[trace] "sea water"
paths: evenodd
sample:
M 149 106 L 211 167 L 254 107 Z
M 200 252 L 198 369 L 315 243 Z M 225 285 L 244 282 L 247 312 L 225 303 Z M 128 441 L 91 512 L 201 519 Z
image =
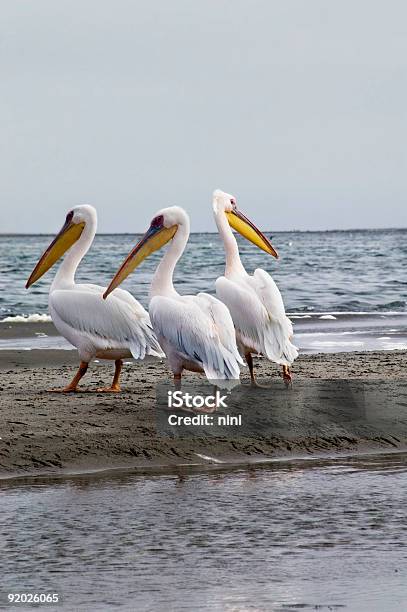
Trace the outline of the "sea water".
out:
M 11 609 L 5 602 L 7 593 L 58 593 L 61 601 L 55 610 L 125 610 L 143 612 L 159 610 L 229 612 L 253 611 L 346 610 L 365 612 L 405 610 L 407 603 L 407 555 L 406 498 L 407 457 L 402 454 L 379 456 L 275 462 L 265 468 L 244 468 L 229 472 L 217 466 L 218 471 L 194 473 L 182 468 L 176 474 L 145 476 L 130 474 L 70 477 L 60 479 L 4 482 L 0 485 L 2 505 L 0 516 L 0 535 L 2 562 L 0 609 Z
M 268 271 L 278 284 L 294 325 L 296 343 L 304 353 L 364 350 L 407 349 L 407 230 L 364 230 L 317 232 L 276 232 L 271 238 L 281 257 L 277 261 L 239 237 L 239 244 L 242 260 L 249 273 L 259 267 Z M 53 269 L 28 291 L 23 286 L 39 257 L 51 240 L 52 236 L 14 236 L 0 235 L 0 320 L 14 321 L 35 320 L 46 317 L 49 286 L 54 274 Z M 179 293 L 188 294 L 204 291 L 214 293 L 216 278 L 224 273 L 224 255 L 223 246 L 217 234 L 192 234 L 185 252 L 176 269 L 175 283 Z M 126 255 L 140 236 L 127 235 L 99 235 L 78 269 L 77 282 L 89 282 L 106 286 Z M 153 273 L 162 254 L 158 252 L 146 260 L 123 284 L 144 306 L 148 306 L 148 291 Z M 64 339 L 33 336 L 31 340 L 0 341 L 0 348 L 72 348 Z

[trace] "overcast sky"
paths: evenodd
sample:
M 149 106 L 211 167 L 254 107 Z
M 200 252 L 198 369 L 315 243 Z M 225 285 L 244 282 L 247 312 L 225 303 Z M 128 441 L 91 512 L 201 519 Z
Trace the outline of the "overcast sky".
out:
M 98 210 L 100 232 L 143 231 L 156 209 L 175 203 L 190 212 L 193 230 L 215 230 L 211 209 L 211 192 L 218 187 L 235 194 L 242 210 L 262 227 L 269 230 L 407 226 L 406 114 L 407 110 L 407 8 L 403 0 L 199 0 L 2 0 L 0 7 L 0 232 L 53 232 L 61 226 L 65 212 L 76 203 L 92 203 Z

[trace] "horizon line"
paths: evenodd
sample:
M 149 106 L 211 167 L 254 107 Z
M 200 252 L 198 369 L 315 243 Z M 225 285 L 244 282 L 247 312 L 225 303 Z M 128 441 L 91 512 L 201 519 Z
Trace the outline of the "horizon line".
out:
M 325 229 L 314 230 L 310 229 L 302 230 L 298 229 L 282 230 L 261 230 L 265 233 L 277 234 L 290 233 L 324 233 L 347 232 L 389 231 L 403 231 L 407 230 L 407 227 L 365 227 L 367 228 Z M 0 232 L 0 236 L 47 236 L 54 235 L 56 232 Z M 132 235 L 144 234 L 145 230 L 140 232 L 124 232 L 120 231 L 116 232 L 98 232 L 95 236 Z M 218 235 L 218 231 L 191 231 L 189 235 L 205 234 Z

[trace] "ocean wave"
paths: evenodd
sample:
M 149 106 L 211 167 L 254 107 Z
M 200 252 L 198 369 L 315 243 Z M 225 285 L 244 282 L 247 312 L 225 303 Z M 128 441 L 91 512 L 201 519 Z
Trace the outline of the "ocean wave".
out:
M 362 341 L 345 342 L 332 340 L 327 340 L 323 341 L 316 341 L 312 343 L 313 346 L 323 348 L 323 347 L 328 348 L 328 347 L 332 348 L 339 347 L 354 347 L 358 346 L 359 347 L 364 345 L 365 343 Z
M 28 315 L 22 315 L 8 316 L 1 320 L 0 323 L 46 323 L 52 321 L 51 317 L 47 314 L 42 314 L 35 313 Z
M 378 306 L 378 310 L 382 310 L 386 311 L 387 309 L 402 308 L 406 307 L 407 303 L 405 300 L 394 300 L 396 301 L 387 302 L 386 304 L 380 305 Z

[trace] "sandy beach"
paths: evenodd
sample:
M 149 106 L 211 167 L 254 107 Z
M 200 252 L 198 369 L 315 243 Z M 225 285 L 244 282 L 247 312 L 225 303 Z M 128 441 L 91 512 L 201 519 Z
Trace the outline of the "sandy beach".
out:
M 166 362 L 154 361 L 141 363 L 129 362 L 125 364 L 122 377 L 122 393 L 106 394 L 95 392 L 98 387 L 109 383 L 112 375 L 112 363 L 92 363 L 79 393 L 67 395 L 51 393 L 46 389 L 63 386 L 72 376 L 77 366 L 77 351 L 53 350 L 38 350 L 24 351 L 2 350 L 0 355 L 0 473 L 2 477 L 134 467 L 143 470 L 171 469 L 182 464 L 209 464 L 211 460 L 237 464 L 287 456 L 309 456 L 313 454 L 405 449 L 407 445 L 407 414 L 386 406 L 383 412 L 389 417 L 380 425 L 383 431 L 359 422 L 357 429 L 353 422 L 330 431 L 327 422 L 309 424 L 306 413 L 293 416 L 290 438 L 278 434 L 252 437 L 238 436 L 233 438 L 206 436 L 196 438 L 162 436 L 157 433 L 155 408 L 156 384 L 171 380 Z M 337 379 L 406 381 L 407 352 L 384 352 L 302 355 L 294 365 L 294 386 L 308 379 L 332 380 Z M 261 380 L 279 382 L 278 367 L 259 359 L 256 367 Z M 243 387 L 248 384 L 248 377 L 245 371 L 242 377 Z M 39 324 L 30 328 L 32 334 L 43 328 Z M 194 375 L 186 374 L 185 381 L 194 380 Z M 23 333 L 28 333 L 24 326 L 15 326 Z M 259 389 L 259 399 L 265 397 Z M 277 421 L 283 417 L 274 415 Z

